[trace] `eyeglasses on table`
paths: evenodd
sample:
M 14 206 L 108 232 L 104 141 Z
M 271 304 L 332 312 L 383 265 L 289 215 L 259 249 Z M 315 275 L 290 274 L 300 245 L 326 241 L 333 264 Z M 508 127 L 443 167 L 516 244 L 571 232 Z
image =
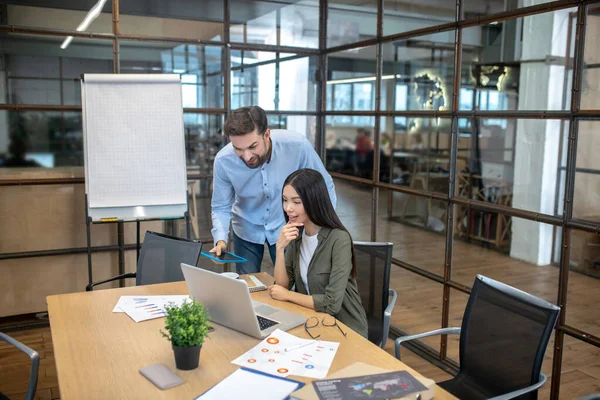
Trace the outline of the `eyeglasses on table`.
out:
M 318 339 L 322 335 L 313 336 L 309 330 L 315 328 L 319 325 L 319 321 L 324 327 L 336 327 L 341 332 L 344 337 L 347 337 L 347 333 L 343 331 L 337 322 L 337 319 L 334 317 L 329 315 L 325 315 L 320 322 L 317 316 L 313 316 L 309 317 L 304 324 L 304 328 L 307 334 L 313 339 Z

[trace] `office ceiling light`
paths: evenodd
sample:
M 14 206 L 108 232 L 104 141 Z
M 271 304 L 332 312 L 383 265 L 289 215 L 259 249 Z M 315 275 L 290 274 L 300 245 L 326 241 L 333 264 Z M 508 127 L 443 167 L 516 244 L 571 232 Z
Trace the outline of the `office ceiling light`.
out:
M 84 31 L 88 28 L 92 21 L 96 19 L 101 12 L 107 0 L 99 0 L 90 10 L 84 19 L 79 25 L 76 30 L 80 32 Z M 72 36 L 68 36 L 61 45 L 61 49 L 66 49 L 74 38 Z
M 354 78 L 343 79 L 333 80 L 327 81 L 327 84 L 329 84 L 353 83 L 364 82 L 373 81 L 377 80 L 375 76 L 370 76 L 366 77 Z M 393 79 L 394 77 L 399 78 L 402 76 L 398 73 L 396 76 L 392 75 L 383 75 L 381 78 L 382 80 Z

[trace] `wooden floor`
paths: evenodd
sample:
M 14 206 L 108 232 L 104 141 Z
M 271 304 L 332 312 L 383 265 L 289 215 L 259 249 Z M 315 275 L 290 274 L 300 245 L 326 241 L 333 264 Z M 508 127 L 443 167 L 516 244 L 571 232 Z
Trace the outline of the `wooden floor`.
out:
M 41 400 L 60 399 L 50 328 L 39 328 L 7 333 L 11 336 L 39 352 L 41 356 L 36 398 Z M 24 399 L 26 394 L 30 371 L 30 364 L 29 357 L 3 342 L 0 342 L 0 393 L 3 393 L 12 399 Z
M 555 303 L 557 295 L 558 269 L 552 266 L 536 266 L 513 259 L 505 255 L 470 244 L 455 241 L 453 259 L 453 279 L 471 287 L 476 274 L 482 274 L 504 282 Z M 392 270 L 391 286 L 398 292 L 398 300 L 393 315 L 393 324 L 410 333 L 416 333 L 441 327 L 442 286 L 397 267 Z M 387 220 L 387 193 L 381 192 L 378 240 L 394 242 L 394 257 L 441 275 L 443 268 L 445 240 L 443 235 Z M 562 366 L 560 399 L 575 399 L 591 393 L 600 393 L 600 349 L 568 337 L 565 341 Z M 569 277 L 569 307 L 567 311 L 567 322 L 574 327 L 600 336 L 600 280 L 572 272 Z M 371 190 L 337 181 L 338 203 L 337 209 L 341 219 L 353 234 L 355 240 L 370 240 L 371 210 Z M 38 351 L 42 356 L 37 399 L 58 399 L 59 393 L 49 327 L 9 333 Z M 23 398 L 29 374 L 29 364 L 26 358 L 4 344 L 0 343 L 0 391 L 16 399 Z M 448 379 L 449 375 L 421 358 L 404 349 L 402 353 L 403 361 L 424 375 L 437 381 Z M 466 295 L 453 290 L 450 298 L 451 304 L 450 323 L 454 326 L 459 326 L 467 299 Z M 553 342 L 550 342 L 542 370 L 551 378 Z M 456 340 L 451 340 L 448 355 L 458 361 L 458 344 Z M 550 381 L 540 391 L 539 399 L 549 399 Z M 439 338 L 425 339 L 428 345 L 439 349 Z M 398 211 L 404 196 L 396 195 L 395 206 Z M 273 271 L 267 257 L 263 263 L 264 271 Z M 393 355 L 393 342 L 389 340 L 386 349 Z
M 537 266 L 511 258 L 507 255 L 471 244 L 454 240 L 452 279 L 470 287 L 478 273 L 511 285 L 556 304 L 558 291 L 558 268 L 554 266 Z M 398 292 L 398 298 L 392 318 L 392 324 L 409 333 L 417 333 L 440 328 L 442 305 L 442 285 L 397 267 L 392 269 L 390 286 Z M 388 221 L 387 216 L 387 193 L 382 191 L 380 195 L 380 204 L 377 237 L 378 241 L 389 241 L 394 243 L 394 257 L 443 276 L 445 245 L 445 234 L 432 232 L 404 224 Z M 566 336 L 563 354 L 560 399 L 575 399 L 591 393 L 600 393 L 600 349 Z M 576 328 L 595 335 L 600 335 L 600 280 L 570 271 L 567 315 L 567 323 Z M 371 209 L 371 190 L 337 180 L 336 187 L 339 200 L 337 210 L 342 221 L 353 234 L 355 240 L 370 240 Z M 437 381 L 448 379 L 449 375 L 415 355 L 403 349 L 403 361 L 423 374 Z M 453 289 L 450 296 L 450 326 L 460 326 L 468 296 Z M 553 349 L 553 337 L 546 353 L 543 369 L 549 380 L 539 392 L 539 399 L 549 399 Z M 448 356 L 458 362 L 458 340 L 454 339 L 449 342 Z M 394 194 L 394 215 L 398 215 L 406 195 Z M 425 343 L 439 350 L 440 343 L 438 337 L 424 339 Z M 426 201 L 410 198 L 413 205 L 424 207 Z M 389 341 L 387 346 L 388 352 L 394 353 L 393 344 Z

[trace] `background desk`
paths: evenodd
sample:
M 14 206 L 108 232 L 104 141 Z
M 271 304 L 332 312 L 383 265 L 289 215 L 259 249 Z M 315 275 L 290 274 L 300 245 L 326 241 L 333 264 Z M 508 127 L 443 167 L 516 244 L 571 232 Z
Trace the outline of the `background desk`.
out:
M 153 295 L 190 294 L 184 282 L 172 283 L 51 296 L 47 298 L 61 399 L 193 399 L 237 369 L 231 361 L 257 344 L 259 340 L 216 324 L 215 328 L 202 347 L 199 367 L 192 371 L 180 371 L 175 368 L 171 344 L 161 336 L 159 330 L 164 328 L 164 318 L 136 323 L 124 313 L 111 313 L 121 295 Z M 398 360 L 340 323 L 348 335 L 346 339 L 336 328 L 325 328 L 320 325 L 314 329 L 316 334 L 320 333 L 323 340 L 340 342 L 340 346 L 329 372 L 332 373 L 353 363 L 359 361 L 392 370 L 406 369 L 417 374 Z M 183 379 L 185 384 L 163 391 L 155 387 L 138 372 L 139 368 L 156 363 L 163 363 Z M 293 304 L 272 300 L 265 291 L 252 294 L 253 299 L 308 316 L 317 315 L 314 311 Z M 455 398 L 438 387 L 435 399 L 450 399 Z M 303 338 L 308 338 L 301 325 L 288 332 Z M 273 278 L 262 272 L 258 276 L 265 284 L 273 284 Z M 301 379 L 308 383 L 311 379 Z

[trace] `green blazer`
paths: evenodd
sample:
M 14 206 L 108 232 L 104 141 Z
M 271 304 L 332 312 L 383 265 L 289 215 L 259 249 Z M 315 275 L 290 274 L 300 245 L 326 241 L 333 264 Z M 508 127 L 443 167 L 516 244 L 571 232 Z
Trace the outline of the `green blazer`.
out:
M 351 277 L 352 263 L 351 236 L 343 230 L 322 227 L 317 236 L 318 244 L 308 267 L 307 280 L 316 311 L 328 313 L 360 334 L 367 337 L 368 333 L 367 320 L 358 290 L 356 280 Z M 300 268 L 300 250 L 302 239 L 302 234 L 296 239 L 288 244 L 285 254 L 285 261 L 289 282 L 289 290 L 296 284 L 296 291 L 302 294 L 308 294 L 301 277 Z

